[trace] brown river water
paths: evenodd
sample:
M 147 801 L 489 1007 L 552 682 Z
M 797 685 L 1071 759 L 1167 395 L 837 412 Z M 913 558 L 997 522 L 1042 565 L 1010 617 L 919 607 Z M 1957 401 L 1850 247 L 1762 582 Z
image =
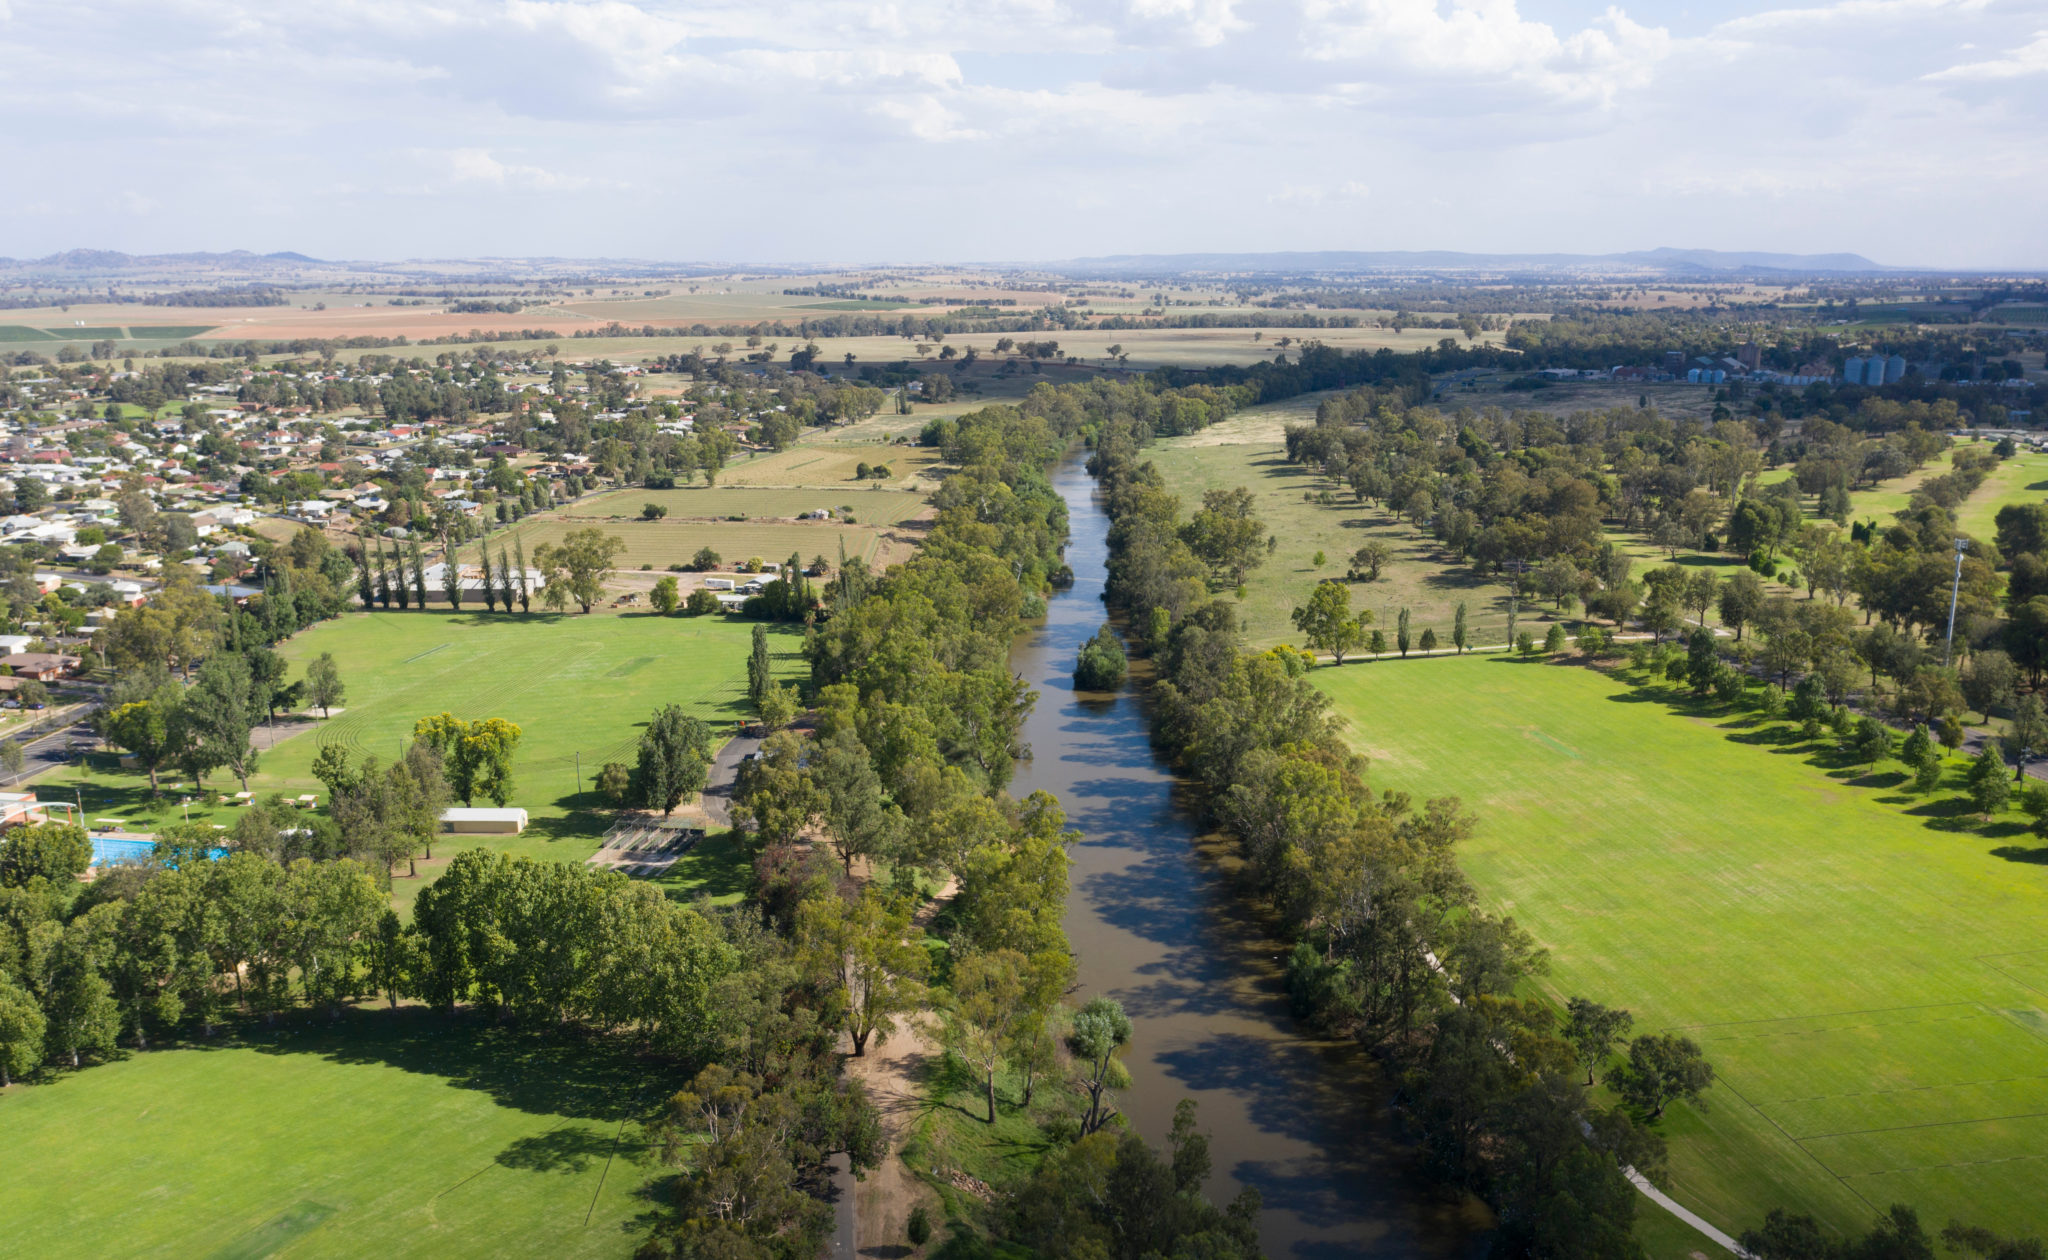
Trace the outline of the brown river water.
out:
M 1211 1196 L 1221 1203 L 1249 1184 L 1262 1194 L 1261 1241 L 1271 1257 L 1458 1257 L 1484 1253 L 1484 1235 L 1474 1211 L 1416 1177 L 1386 1107 L 1386 1089 L 1374 1063 L 1353 1045 L 1312 1041 L 1292 1020 L 1283 991 L 1284 947 L 1256 910 L 1232 888 L 1230 847 L 1206 831 L 1187 804 L 1188 789 L 1152 751 L 1142 701 L 1129 687 L 1113 699 L 1076 697 L 1070 674 L 1080 646 L 1102 624 L 1108 522 L 1079 460 L 1062 464 L 1053 477 L 1070 510 L 1072 587 L 1052 596 L 1044 624 L 1018 637 L 1011 664 L 1040 694 L 1024 731 L 1032 757 L 1021 763 L 1010 791 L 1020 797 L 1040 788 L 1056 794 L 1082 840 L 1075 848 L 1066 929 L 1079 958 L 1080 1002 L 1100 992 L 1121 1000 L 1135 1024 L 1127 1064 L 1134 1079 L 1119 1107 L 1148 1141 L 1162 1145 L 1179 1099 L 1197 1100 L 1200 1127 L 1212 1135 Z

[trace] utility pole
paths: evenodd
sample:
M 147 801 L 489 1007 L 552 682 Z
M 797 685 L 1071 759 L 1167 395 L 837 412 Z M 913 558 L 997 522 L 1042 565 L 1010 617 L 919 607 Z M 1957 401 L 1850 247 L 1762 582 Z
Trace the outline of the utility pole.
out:
M 1950 665 L 1959 591 L 1961 566 L 1969 545 L 1967 539 L 1955 539 L 1954 543 L 1955 555 L 1955 565 L 1952 585 L 1951 606 L 1948 621 L 1944 652 L 1944 669 Z

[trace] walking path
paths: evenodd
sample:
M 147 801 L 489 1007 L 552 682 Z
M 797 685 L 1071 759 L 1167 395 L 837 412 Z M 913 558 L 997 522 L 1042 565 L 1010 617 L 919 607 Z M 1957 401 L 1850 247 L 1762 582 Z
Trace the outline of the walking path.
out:
M 1657 1188 L 1632 1165 L 1621 1165 L 1622 1174 L 1646 1197 L 1734 1255 L 1748 1260 L 1752 1257 L 1736 1240 L 1679 1203 Z M 1440 976 L 1445 976 L 1445 970 L 1434 952 L 1426 949 L 1422 955 L 1427 965 Z M 1514 1061 L 1512 1053 L 1496 1042 L 1494 1047 L 1510 1061 Z M 1591 1123 L 1581 1118 L 1580 1127 L 1590 1137 L 1592 1130 Z M 1455 992 L 1448 994 L 1453 1003 L 1462 1005 L 1462 999 Z

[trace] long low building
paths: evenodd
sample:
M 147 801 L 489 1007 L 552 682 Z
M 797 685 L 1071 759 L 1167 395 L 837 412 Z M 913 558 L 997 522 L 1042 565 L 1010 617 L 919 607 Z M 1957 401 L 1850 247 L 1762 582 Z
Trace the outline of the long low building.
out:
M 458 569 L 464 603 L 482 606 L 485 580 L 480 566 L 460 565 Z M 426 596 L 430 604 L 445 602 L 447 597 L 447 579 L 448 565 L 438 562 L 423 567 Z M 536 595 L 545 584 L 546 576 L 542 570 L 530 567 L 525 570 L 528 596 Z M 407 580 L 410 587 L 409 570 Z
M 453 807 L 443 811 L 440 817 L 441 828 L 445 832 L 460 834 L 521 834 L 528 824 L 527 811 L 522 808 L 464 807 Z

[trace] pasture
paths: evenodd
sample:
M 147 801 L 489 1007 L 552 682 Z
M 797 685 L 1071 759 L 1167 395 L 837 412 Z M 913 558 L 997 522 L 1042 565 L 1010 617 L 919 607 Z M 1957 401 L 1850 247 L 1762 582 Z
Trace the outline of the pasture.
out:
M 1877 1209 L 1903 1201 L 1936 1226 L 1954 1219 L 2038 1234 L 2048 1181 L 2048 955 L 2038 930 L 2048 909 L 2048 853 L 2014 815 L 1981 828 L 1951 790 L 1924 801 L 1901 793 L 1895 766 L 1871 776 L 1785 730 L 1581 667 L 1469 657 L 1323 668 L 1312 675 L 1350 721 L 1351 741 L 1372 759 L 1373 785 L 1425 796 L 1458 795 L 1480 820 L 1462 862 L 1488 904 L 1525 926 L 1550 953 L 1551 971 L 1539 986 L 1554 1001 L 1578 994 L 1634 1012 L 1637 1032 L 1678 1031 L 1700 1042 L 1721 1077 L 1702 1108 L 1674 1107 L 1659 1126 L 1671 1145 L 1670 1193 L 1730 1233 L 1758 1224 L 1772 1206 L 1812 1213 L 1839 1230 L 1861 1229 Z
M 917 487 L 921 478 L 937 479 L 929 470 L 940 461 L 936 449 L 870 442 L 836 440 L 820 431 L 820 435 L 779 452 L 768 452 L 729 466 L 719 474 L 721 487 L 805 487 L 838 491 L 857 488 L 867 493 L 855 476 L 859 463 L 888 464 L 893 475 L 888 481 L 868 481 L 867 487 L 881 486 L 886 490 L 909 491 Z M 902 418 L 913 427 L 921 426 L 928 417 L 920 415 Z
M 154 1050 L 6 1092 L 0 1103 L 11 1163 L 0 1194 L 10 1253 L 50 1258 L 150 1254 L 205 1256 L 445 1256 L 604 1257 L 628 1254 L 642 1229 L 646 1186 L 662 1171 L 636 1125 L 678 1081 L 655 1065 L 606 1044 L 478 1025 L 450 1031 L 445 1016 L 414 1007 L 251 1025 L 212 1044 Z
M 257 793 L 326 794 L 310 770 L 321 745 L 334 742 L 387 762 L 397 755 L 419 717 L 446 710 L 464 718 L 504 717 L 522 726 L 510 804 L 529 810 L 530 826 L 521 837 L 446 837 L 434 845 L 435 862 L 421 862 L 419 879 L 394 878 L 394 897 L 405 906 L 454 851 L 477 844 L 559 860 L 583 860 L 612 821 L 608 805 L 593 788 L 596 774 L 607 761 L 632 762 L 642 724 L 662 704 L 676 703 L 723 735 L 748 713 L 743 690 L 751 624 L 721 617 L 665 618 L 649 614 L 511 616 L 440 611 L 355 613 L 305 630 L 281 647 L 296 679 L 319 652 L 333 652 L 348 690 L 343 713 L 263 754 L 249 787 Z M 167 791 L 164 804 L 150 810 L 146 776 L 113 768 L 113 758 L 96 755 L 88 765 L 66 767 L 34 782 L 50 798 L 80 793 L 88 817 L 122 817 L 140 829 L 184 818 L 179 792 Z M 778 672 L 801 673 L 798 634 L 771 627 L 771 646 Z M 237 810 L 195 800 L 191 820 L 233 825 Z M 234 780 L 218 772 L 207 781 L 212 793 L 234 791 Z
M 572 509 L 574 517 L 639 521 L 645 504 L 655 504 L 667 510 L 670 524 L 688 520 L 727 522 L 729 517 L 772 518 L 792 522 L 803 513 L 824 508 L 842 520 L 849 510 L 857 522 L 870 525 L 894 524 L 915 517 L 926 504 L 921 495 L 883 489 L 877 482 L 850 482 L 828 488 L 766 487 L 756 488 L 695 486 L 663 490 L 628 489 L 581 500 Z
M 510 546 L 515 536 L 523 540 L 529 558 L 540 544 L 559 543 L 570 530 L 598 526 L 626 544 L 616 563 L 621 572 L 646 568 L 659 571 L 688 563 L 701 547 L 711 547 L 728 567 L 754 557 L 766 562 L 782 562 L 795 553 L 806 562 L 819 555 L 835 563 L 843 541 L 846 557 L 875 561 L 882 544 L 881 530 L 864 522 L 850 526 L 837 521 L 785 522 L 737 522 L 666 519 L 652 522 L 611 517 L 585 519 L 578 504 L 577 516 L 535 516 L 492 536 L 492 546 Z
M 1203 491 L 1245 486 L 1255 494 L 1255 510 L 1279 545 L 1246 577 L 1246 597 L 1236 603 L 1248 643 L 1257 646 L 1300 641 L 1289 615 L 1320 580 L 1344 577 L 1350 557 L 1370 539 L 1387 544 L 1393 557 L 1376 583 L 1352 583 L 1352 609 L 1368 609 L 1391 643 L 1399 608 L 1411 609 L 1413 635 L 1432 627 L 1447 646 L 1457 602 L 1468 603 L 1468 620 L 1475 644 L 1500 643 L 1506 634 L 1507 587 L 1481 578 L 1443 551 L 1433 539 L 1384 507 L 1361 505 L 1347 488 L 1334 488 L 1331 505 L 1303 499 L 1331 486 L 1306 466 L 1287 463 L 1280 429 L 1287 423 L 1312 422 L 1316 403 L 1296 401 L 1297 410 L 1256 408 L 1193 436 L 1159 440 L 1143 452 L 1181 501 L 1183 518 L 1200 508 Z M 1538 610 L 1524 601 L 1520 624 L 1542 634 Z M 1325 554 L 1322 566 L 1313 561 L 1318 550 Z

